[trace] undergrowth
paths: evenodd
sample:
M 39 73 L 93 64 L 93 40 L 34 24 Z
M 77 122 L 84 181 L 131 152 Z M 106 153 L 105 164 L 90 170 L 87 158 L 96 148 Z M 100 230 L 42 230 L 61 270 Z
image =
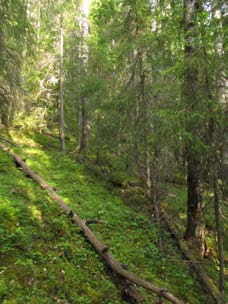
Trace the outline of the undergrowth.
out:
M 85 240 L 79 229 L 71 224 L 68 218 L 60 211 L 58 207 L 38 185 L 23 174 L 22 170 L 17 169 L 11 158 L 0 150 L 0 258 L 0 301 L 5 304 L 20 303 L 56 303 L 101 304 L 105 303 L 116 304 L 124 303 L 105 266 L 89 243 Z M 71 156 L 59 153 L 58 140 L 36 133 L 25 133 L 21 135 L 11 132 L 11 139 L 18 143 L 21 149 L 13 149 L 25 159 L 28 165 L 54 187 L 57 192 L 74 211 L 83 219 L 103 219 L 106 223 L 102 225 L 94 225 L 90 227 L 99 239 L 110 247 L 111 254 L 122 263 L 128 266 L 129 270 L 143 278 L 168 290 L 177 296 L 183 299 L 185 303 L 197 304 L 210 303 L 205 293 L 178 251 L 175 243 L 167 232 L 163 230 L 163 241 L 164 247 L 161 253 L 158 247 L 158 235 L 156 226 L 145 207 L 145 199 L 139 195 L 129 201 L 122 199 L 117 191 L 111 189 L 107 182 L 94 175 L 88 167 L 73 160 Z M 157 303 L 158 298 L 142 290 L 146 303 Z

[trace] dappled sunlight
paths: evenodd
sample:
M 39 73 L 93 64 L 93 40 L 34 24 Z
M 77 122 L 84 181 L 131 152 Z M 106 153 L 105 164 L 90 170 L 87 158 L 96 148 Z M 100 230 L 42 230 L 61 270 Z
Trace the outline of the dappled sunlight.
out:
M 109 245 L 116 257 L 120 259 L 125 263 L 130 264 L 133 271 L 140 272 L 140 275 L 146 279 L 151 279 L 160 284 L 160 272 L 158 271 L 158 278 L 154 273 L 151 277 L 151 272 L 146 270 L 153 269 L 160 259 L 160 254 L 156 244 L 149 246 L 148 239 L 157 240 L 157 229 L 152 223 L 150 219 L 146 219 L 146 215 L 141 215 L 132 209 L 132 205 L 127 206 L 122 200 L 108 193 L 102 185 L 95 183 L 94 176 L 92 180 L 86 171 L 83 173 L 81 168 L 66 156 L 63 158 L 59 156 L 58 152 L 46 150 L 45 160 L 49 159 L 50 162 L 45 170 L 43 177 L 50 182 L 55 178 L 55 186 L 59 194 L 69 205 L 74 210 L 83 218 L 96 218 L 104 220 L 108 224 L 100 225 L 95 225 L 93 229 L 100 239 Z M 172 267 L 172 263 L 164 262 L 164 269 L 169 272 Z M 178 282 L 178 277 L 170 273 L 169 278 Z M 181 256 L 176 256 L 176 260 L 180 262 L 179 268 L 186 265 L 182 265 Z M 170 241 L 168 241 L 169 252 L 173 250 Z M 141 261 L 142 255 L 149 260 Z M 170 199 L 172 200 L 177 196 L 176 192 Z M 42 171 L 44 170 L 43 165 L 46 164 L 41 161 Z M 127 237 L 129 246 L 125 246 L 126 239 Z M 137 245 L 137 253 L 135 250 L 135 245 Z M 122 211 L 123 205 L 125 212 Z M 61 165 L 58 164 L 61 160 Z M 182 218 L 183 213 L 180 213 Z M 182 191 L 180 188 L 178 191 Z
M 22 144 L 24 147 L 25 143 L 26 145 L 34 148 L 35 147 L 40 148 L 41 146 L 41 145 L 35 142 L 29 136 L 25 131 L 25 133 L 19 132 L 13 129 L 10 129 L 8 133 L 10 136 L 14 137 L 16 134 L 17 139 L 17 143 L 20 144 Z
M 25 148 L 28 157 L 27 164 L 54 187 L 57 192 L 72 210 L 76 211 L 82 219 L 100 219 L 106 222 L 101 225 L 93 225 L 92 229 L 99 239 L 110 247 L 114 256 L 129 267 L 143 278 L 165 287 L 175 289 L 173 284 L 180 285 L 183 278 L 187 280 L 186 286 L 191 289 L 188 298 L 193 298 L 197 292 L 198 286 L 192 279 L 188 272 L 188 267 L 183 263 L 181 254 L 178 253 L 171 237 L 164 230 L 164 251 L 167 256 L 163 256 L 158 247 L 158 231 L 156 225 L 151 219 L 147 210 L 141 210 L 145 204 L 143 192 L 139 189 L 135 190 L 132 197 L 127 195 L 125 199 L 120 199 L 121 189 L 114 194 L 107 190 L 105 181 L 101 181 L 100 177 L 95 177 L 94 172 L 89 170 L 83 165 L 75 162 L 68 155 L 64 156 L 54 149 L 45 149 L 46 141 L 52 145 L 55 139 L 49 139 L 43 135 L 38 136 L 34 134 L 33 138 L 37 140 L 38 144 L 42 143 L 42 150 L 38 149 L 36 145 Z M 59 261 L 59 247 L 71 257 L 72 251 L 72 246 L 76 246 L 77 252 L 74 248 L 74 259 L 84 259 L 83 250 L 71 242 L 66 245 L 57 240 L 53 244 L 52 249 L 46 249 L 45 238 L 50 239 L 49 233 L 63 235 L 67 221 L 64 215 L 59 218 L 58 207 L 48 199 L 45 191 L 39 189 L 39 186 L 29 179 L 24 178 L 18 182 L 18 187 L 15 191 L 15 195 L 21 195 L 27 205 L 26 217 L 25 221 L 31 221 L 35 227 L 43 227 L 45 234 L 37 232 L 42 235 L 41 251 L 53 250 L 48 265 L 42 262 L 42 267 L 46 269 L 45 276 L 54 271 L 57 280 L 62 280 L 64 266 L 58 266 Z M 174 208 L 174 201 L 179 205 L 179 220 L 183 222 L 186 218 L 181 200 L 185 195 L 182 187 L 172 186 L 165 202 L 168 208 Z M 95 268 L 96 260 L 88 261 L 86 257 L 83 263 L 89 263 L 91 269 Z M 13 138 L 17 141 L 16 133 Z M 28 265 L 19 267 L 32 267 Z M 23 192 L 19 187 L 24 187 Z M 39 259 L 43 259 L 38 253 Z M 186 296 L 183 291 L 182 297 Z
M 24 302 L 25 297 L 30 296 L 31 301 L 37 302 L 41 303 L 43 298 L 51 295 L 51 299 L 57 297 L 56 290 L 60 288 L 65 289 L 68 294 L 71 284 L 77 283 L 71 295 L 82 300 L 84 297 L 77 297 L 82 291 L 81 285 L 91 286 L 91 298 L 99 297 L 100 301 L 103 302 L 103 294 L 111 290 L 112 297 L 118 298 L 117 292 L 105 273 L 103 263 L 99 261 L 94 253 L 88 246 L 86 241 L 79 235 L 75 233 L 77 229 L 71 225 L 64 215 L 60 212 L 58 207 L 49 199 L 44 191 L 30 179 L 26 178 L 21 170 L 18 170 L 11 159 L 0 151 L 1 168 L 7 167 L 11 169 L 5 179 L 5 182 L 0 184 L 0 207 L 2 218 L 0 224 L 0 244 L 1 265 L 0 270 L 0 282 L 1 286 L 0 297 L 2 296 L 2 289 L 7 290 L 11 287 L 11 291 L 7 298 L 10 303 L 19 302 Z M 93 284 L 95 277 L 98 283 L 103 282 L 103 286 L 99 292 L 96 292 L 96 282 Z M 87 269 L 97 268 L 94 277 Z M 36 290 L 35 294 L 31 296 L 31 288 Z M 75 265 L 75 257 L 78 261 Z M 42 289 L 42 295 L 38 293 Z M 80 264 L 80 268 L 75 267 Z M 61 287 L 64 281 L 64 287 Z
M 225 43 L 225 19 L 227 6 L 221 1 L 203 1 L 113 0 L 26 0 L 0 1 L 0 261 L 0 303 L 15 303 L 104 304 L 121 304 L 125 301 L 141 303 L 212 303 L 213 299 L 226 303 L 224 296 L 228 283 L 224 279 L 227 252 L 223 240 L 227 225 L 223 217 L 227 207 L 224 202 L 228 189 L 224 172 L 228 171 L 228 160 L 223 146 L 226 114 Z
M 30 211 L 31 209 L 32 214 L 34 217 L 35 218 L 40 221 L 42 221 L 42 214 L 40 210 L 36 208 L 38 207 L 35 206 L 29 206 Z

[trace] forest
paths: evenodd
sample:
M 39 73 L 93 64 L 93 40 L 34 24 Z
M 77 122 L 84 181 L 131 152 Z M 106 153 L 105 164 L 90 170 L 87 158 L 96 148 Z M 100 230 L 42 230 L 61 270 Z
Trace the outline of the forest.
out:
M 145 304 L 225 304 L 228 300 L 227 268 L 228 258 L 227 220 L 225 216 L 228 210 L 228 165 L 227 84 L 225 59 L 227 11 L 227 4 L 221 0 L 0 0 L 0 304 L 122 304 L 126 303 Z

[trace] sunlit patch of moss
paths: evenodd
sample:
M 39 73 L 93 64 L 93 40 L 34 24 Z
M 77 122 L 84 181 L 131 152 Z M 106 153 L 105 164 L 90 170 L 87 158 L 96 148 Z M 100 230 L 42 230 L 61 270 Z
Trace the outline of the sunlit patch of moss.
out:
M 179 215 L 180 219 L 182 219 L 186 220 L 187 216 L 186 213 L 180 213 Z
M 34 217 L 35 218 L 39 220 L 40 221 L 42 221 L 42 216 L 41 211 L 36 208 L 36 206 L 32 206 L 28 208 L 32 209 L 31 210 L 32 214 Z
M 16 257 L 9 251 L 4 257 L 4 263 L 8 268 L 6 284 L 8 289 L 10 280 L 14 279 L 16 283 L 14 290 L 3 296 L 5 303 L 16 299 L 20 302 L 33 303 L 50 303 L 53 299 L 82 304 L 87 303 L 117 304 L 124 303 L 121 299 L 119 292 L 106 272 L 106 268 L 94 250 L 82 236 L 79 228 L 72 226 L 70 222 L 58 207 L 36 183 L 24 176 L 21 170 L 17 170 L 8 157 L 4 156 L 11 171 L 4 170 L 4 174 L 9 180 L 4 186 L 0 185 L 0 189 L 6 198 L 6 202 L 15 214 L 13 221 L 6 220 L 4 230 L 9 225 L 16 226 L 18 222 L 23 231 L 18 230 L 19 240 L 16 248 L 10 243 L 10 249 L 16 250 Z M 103 219 L 106 223 L 102 225 L 92 225 L 92 229 L 101 241 L 110 246 L 111 253 L 122 263 L 127 265 L 130 270 L 153 283 L 166 288 L 187 302 L 198 304 L 203 303 L 209 303 L 206 296 L 201 290 L 199 285 L 190 273 L 189 265 L 184 262 L 169 234 L 164 229 L 163 234 L 163 253 L 158 249 L 158 233 L 156 225 L 145 208 L 145 196 L 137 189 L 132 197 L 128 195 L 128 188 L 124 191 L 122 200 L 119 192 L 109 184 L 102 180 L 100 176 L 96 177 L 88 166 L 74 162 L 69 154 L 64 156 L 58 151 L 59 145 L 58 140 L 47 137 L 41 134 L 29 132 L 23 135 L 11 134 L 15 141 L 20 137 L 20 142 L 23 147 L 23 153 L 27 154 L 27 164 L 50 183 L 73 210 L 77 212 L 81 218 L 96 218 Z M 186 208 L 184 202 L 186 194 L 182 186 L 178 188 L 171 188 L 169 192 L 175 195 L 167 200 L 167 204 L 170 208 L 177 205 L 178 213 L 183 215 Z M 142 290 L 147 303 L 154 303 L 159 298 Z M 16 193 L 8 192 L 7 188 L 15 188 L 17 184 Z M 15 201 L 20 202 L 16 207 Z

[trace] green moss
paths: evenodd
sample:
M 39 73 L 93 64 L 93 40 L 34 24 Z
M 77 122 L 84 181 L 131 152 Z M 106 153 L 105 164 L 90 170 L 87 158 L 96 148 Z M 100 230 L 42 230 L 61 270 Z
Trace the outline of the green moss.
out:
M 21 170 L 16 169 L 12 161 L 7 155 L 0 151 L 0 167 L 2 171 L 0 187 L 1 206 L 0 241 L 5 245 L 0 247 L 1 261 L 1 267 L 5 267 L 0 279 L 4 282 L 0 297 L 4 304 L 9 303 L 53 303 L 53 299 L 73 303 L 103 303 L 117 304 L 124 303 L 121 299 L 120 293 L 108 275 L 105 266 L 93 249 L 84 238 L 77 227 L 73 226 L 59 208 L 37 184 L 25 176 Z M 30 133 L 19 135 L 12 132 L 10 136 L 23 146 L 23 153 L 26 157 L 27 164 L 50 183 L 72 209 L 76 211 L 81 218 L 97 218 L 105 220 L 107 224 L 99 225 L 93 225 L 92 229 L 100 240 L 110 246 L 111 253 L 122 263 L 128 265 L 130 270 L 153 283 L 166 288 L 171 292 L 180 297 L 187 303 L 209 303 L 198 282 L 192 276 L 188 265 L 183 260 L 169 234 L 164 229 L 163 234 L 164 251 L 160 252 L 158 246 L 158 236 L 157 229 L 148 212 L 144 207 L 145 199 L 141 191 L 135 191 L 134 197 L 129 197 L 126 189 L 121 200 L 120 192 L 106 187 L 107 183 L 90 171 L 86 165 L 75 162 L 70 155 L 63 155 L 58 152 L 58 141 L 40 134 Z M 179 211 L 184 212 L 183 201 L 185 194 L 180 186 L 179 194 L 175 193 Z M 154 303 L 158 297 L 142 291 L 147 303 Z

